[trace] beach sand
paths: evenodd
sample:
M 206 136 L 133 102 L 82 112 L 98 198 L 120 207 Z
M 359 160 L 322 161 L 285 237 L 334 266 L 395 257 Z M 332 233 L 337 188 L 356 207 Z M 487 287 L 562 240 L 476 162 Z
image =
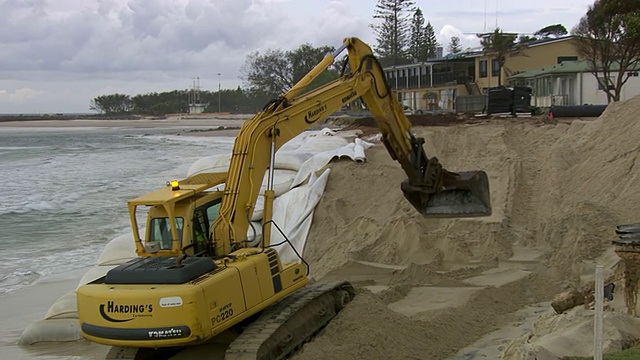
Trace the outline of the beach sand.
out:
M 0 359 L 56 359 L 79 358 L 85 359 L 104 358 L 108 350 L 108 347 L 83 341 L 79 341 L 52 343 L 43 343 L 26 346 L 17 345 L 18 340 L 23 331 L 30 325 L 35 322 L 43 319 L 49 308 L 59 297 L 76 288 L 80 279 L 90 268 L 86 268 L 63 274 L 59 274 L 44 278 L 31 285 L 7 294 L 0 295 L 0 301 L 2 305 L 0 312 Z
M 170 117 L 163 119 L 147 118 L 132 120 L 97 120 L 89 119 L 67 120 L 42 120 L 20 121 L 10 121 L 0 122 L 0 131 L 35 129 L 47 130 L 52 129 L 77 128 L 129 128 L 142 129 L 146 128 L 159 129 L 164 129 L 174 134 L 196 136 L 236 136 L 241 125 L 252 115 L 230 115 L 223 117 L 197 118 L 190 118 Z

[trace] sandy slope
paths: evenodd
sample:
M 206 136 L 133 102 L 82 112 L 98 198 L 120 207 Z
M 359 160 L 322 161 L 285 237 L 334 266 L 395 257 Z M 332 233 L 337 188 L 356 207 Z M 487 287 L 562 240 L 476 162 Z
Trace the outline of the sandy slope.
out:
M 532 316 L 509 314 L 525 306 L 548 300 L 563 286 L 575 286 L 593 270 L 593 261 L 609 248 L 615 224 L 637 221 L 637 204 L 640 199 L 637 133 L 640 127 L 635 115 L 640 107 L 640 97 L 611 107 L 599 120 L 546 126 L 506 120 L 467 126 L 414 129 L 426 138 L 430 155 L 436 155 L 451 171 L 484 169 L 490 176 L 494 214 L 487 219 L 422 219 L 403 199 L 399 187 L 404 174 L 381 147 L 370 150 L 368 163 L 358 167 L 342 163 L 334 164 L 328 191 L 317 209 L 306 255 L 316 277 L 351 277 L 354 273 L 354 261 L 375 262 L 406 270 L 393 270 L 381 275 L 378 268 L 369 272 L 359 268 L 354 278 L 365 289 L 324 332 L 297 355 L 301 359 L 395 358 L 436 359 L 454 357 L 461 359 L 481 358 L 475 343 L 489 346 L 483 335 L 504 325 L 514 325 L 515 316 L 530 324 L 542 313 L 551 318 L 549 310 L 534 312 Z M 590 348 L 582 345 L 573 347 L 569 343 L 560 355 L 582 354 Z M 508 333 L 512 340 L 528 331 L 526 326 Z M 402 284 L 394 283 L 393 276 L 402 276 Z M 555 329 L 558 336 L 571 327 Z M 508 344 L 510 339 L 503 338 L 497 343 Z

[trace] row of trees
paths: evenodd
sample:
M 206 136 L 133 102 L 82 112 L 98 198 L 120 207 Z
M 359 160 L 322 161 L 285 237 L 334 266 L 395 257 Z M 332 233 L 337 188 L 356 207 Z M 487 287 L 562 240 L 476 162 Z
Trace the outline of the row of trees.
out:
M 619 101 L 622 88 L 636 68 L 640 65 L 640 0 L 596 0 L 572 30 L 572 34 L 576 36 L 576 48 L 579 54 L 589 63 L 591 72 L 598 78 L 601 84 L 601 89 L 606 93 L 609 102 Z
M 376 34 L 377 45 L 374 49 L 382 66 L 407 64 L 413 61 L 424 61 L 431 58 L 435 58 L 438 44 L 434 28 L 429 21 L 425 24 L 424 15 L 420 8 L 414 7 L 414 0 L 378 0 L 373 17 L 379 21 L 370 25 Z
M 90 101 L 90 109 L 106 115 L 121 115 L 126 114 L 159 116 L 171 113 L 188 113 L 188 97 L 190 90 L 174 90 L 168 92 L 140 94 L 133 96 L 118 93 L 98 96 Z M 218 112 L 218 99 L 220 99 L 220 107 L 222 112 L 243 113 L 254 113 L 261 110 L 271 97 L 263 93 L 256 93 L 239 87 L 233 90 L 221 90 L 219 98 L 217 92 L 201 90 L 200 94 L 201 102 L 209 105 L 205 108 L 205 112 Z
M 218 99 L 220 99 L 220 110 L 224 112 L 243 113 L 254 113 L 262 109 L 269 100 L 274 99 L 290 88 L 312 69 L 327 53 L 336 50 L 331 46 L 314 47 L 309 44 L 304 44 L 291 51 L 268 50 L 264 53 L 254 52 L 247 56 L 245 63 L 240 70 L 247 87 L 233 90 L 221 90 L 219 96 L 217 91 L 200 90 L 200 102 L 208 105 L 204 112 L 218 112 Z M 143 94 L 132 96 L 120 93 L 99 96 L 90 101 L 90 109 L 109 115 L 123 114 L 160 115 L 171 113 L 188 113 L 188 102 L 190 90 L 175 90 L 168 92 Z M 329 69 L 321 74 L 307 89 L 312 89 L 337 78 L 343 62 L 338 61 Z

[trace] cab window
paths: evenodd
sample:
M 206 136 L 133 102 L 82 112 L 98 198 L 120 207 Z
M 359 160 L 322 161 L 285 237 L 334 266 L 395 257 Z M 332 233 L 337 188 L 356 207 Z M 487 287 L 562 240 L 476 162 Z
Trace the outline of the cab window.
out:
M 193 226 L 194 252 L 197 254 L 207 250 L 207 240 L 211 225 L 218 215 L 221 203 L 219 199 L 215 201 L 208 203 L 196 209 L 194 213 Z
M 150 236 L 149 240 L 159 242 L 161 250 L 170 250 L 171 248 L 172 237 L 171 234 L 170 222 L 168 217 L 163 217 L 161 218 L 152 218 L 150 226 Z M 179 246 L 180 248 L 182 245 L 182 232 L 184 223 L 184 219 L 181 217 L 177 217 L 175 220 L 176 229 L 178 234 Z

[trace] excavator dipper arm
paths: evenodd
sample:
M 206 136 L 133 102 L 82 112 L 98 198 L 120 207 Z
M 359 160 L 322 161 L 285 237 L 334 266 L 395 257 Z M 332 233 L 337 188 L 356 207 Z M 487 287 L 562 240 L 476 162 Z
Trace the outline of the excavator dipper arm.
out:
M 381 66 L 373 55 L 370 47 L 357 38 L 346 38 L 339 49 L 326 55 L 322 61 L 286 93 L 266 106 L 264 110 L 243 125 L 235 141 L 219 217 L 212 227 L 215 255 L 224 255 L 244 245 L 244 239 L 263 178 L 268 168 L 273 166 L 274 154 L 286 142 L 347 104 L 361 98 L 372 114 L 382 135 L 382 141 L 393 159 L 399 162 L 408 177 L 400 186 L 406 198 L 422 215 L 433 217 L 459 217 L 486 216 L 491 213 L 488 177 L 483 171 L 476 171 L 457 173 L 446 171 L 435 157 L 428 158 L 423 147 L 424 140 L 411 134 L 411 125 L 388 86 Z M 333 63 L 338 54 L 345 48 L 348 52 L 349 65 L 351 72 L 325 85 L 301 95 L 302 91 L 322 72 Z

